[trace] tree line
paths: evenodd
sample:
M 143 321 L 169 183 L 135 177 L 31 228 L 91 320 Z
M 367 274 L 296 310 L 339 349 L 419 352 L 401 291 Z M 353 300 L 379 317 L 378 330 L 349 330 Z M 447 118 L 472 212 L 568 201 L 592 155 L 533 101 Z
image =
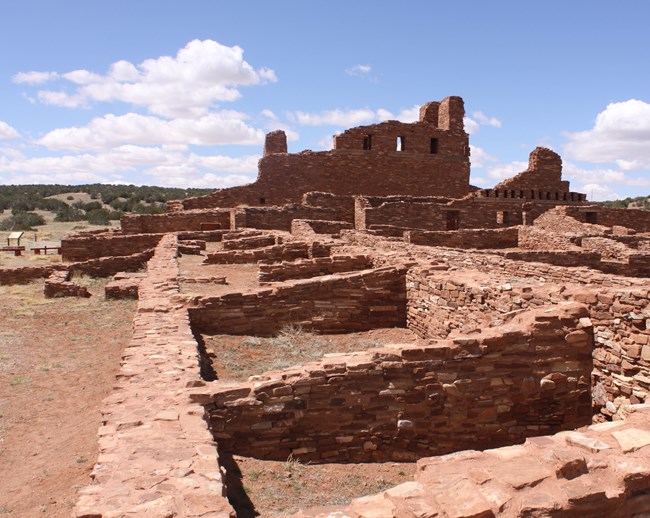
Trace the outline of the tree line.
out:
M 124 213 L 154 214 L 165 212 L 167 201 L 208 194 L 214 189 L 186 189 L 149 186 L 92 184 L 69 186 L 71 185 L 52 184 L 50 185 L 0 185 L 0 213 L 10 212 L 10 215 L 0 220 L 0 230 L 30 230 L 35 226 L 45 224 L 45 219 L 34 210 L 48 211 L 55 213 L 54 221 L 86 221 L 91 224 L 105 225 L 112 220 L 119 220 Z M 75 201 L 75 197 L 70 194 L 64 200 L 50 197 L 68 193 L 85 193 L 90 196 L 91 202 Z

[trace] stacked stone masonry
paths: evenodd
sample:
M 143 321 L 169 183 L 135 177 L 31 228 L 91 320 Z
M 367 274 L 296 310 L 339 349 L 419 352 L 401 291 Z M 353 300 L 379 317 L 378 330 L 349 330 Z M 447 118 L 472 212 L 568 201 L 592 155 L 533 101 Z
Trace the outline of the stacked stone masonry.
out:
M 292 456 L 311 462 L 374 462 L 415 460 L 427 455 L 436 455 L 467 448 L 486 448 L 522 442 L 525 437 L 574 428 L 591 422 L 590 385 L 592 338 L 591 324 L 584 306 L 564 305 L 518 317 L 501 329 L 420 347 L 401 345 L 350 355 L 331 355 L 321 362 L 282 372 L 265 374 L 249 384 L 233 385 L 202 397 L 207 406 L 210 423 L 221 448 L 237 454 L 279 460 Z

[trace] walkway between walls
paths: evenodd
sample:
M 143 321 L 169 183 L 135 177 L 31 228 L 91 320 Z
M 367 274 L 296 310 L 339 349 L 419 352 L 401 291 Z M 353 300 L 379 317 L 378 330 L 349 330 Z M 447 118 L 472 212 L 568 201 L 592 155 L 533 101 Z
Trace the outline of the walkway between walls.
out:
M 214 442 L 203 418 L 204 407 L 189 400 L 186 388 L 201 384 L 197 345 L 191 331 L 187 311 L 179 296 L 177 250 L 177 235 L 167 234 L 161 240 L 148 264 L 147 276 L 140 285 L 138 308 L 133 325 L 133 338 L 123 354 L 122 366 L 111 394 L 105 399 L 102 411 L 104 424 L 99 429 L 99 457 L 92 473 L 93 483 L 82 489 L 73 514 L 78 518 L 91 518 L 123 516 L 226 518 L 235 515 L 226 498 Z

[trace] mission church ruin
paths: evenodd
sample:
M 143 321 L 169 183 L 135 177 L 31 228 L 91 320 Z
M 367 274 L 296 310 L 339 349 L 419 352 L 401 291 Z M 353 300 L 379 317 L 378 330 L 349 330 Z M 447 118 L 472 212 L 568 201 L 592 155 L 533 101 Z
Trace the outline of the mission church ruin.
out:
M 234 454 L 274 460 L 297 458 L 310 463 L 417 462 L 415 480 L 344 505 L 299 511 L 301 517 L 639 516 L 650 512 L 650 341 L 650 211 L 608 208 L 590 203 L 563 180 L 561 156 L 544 147 L 531 151 L 527 170 L 486 190 L 470 185 L 469 138 L 463 127 L 464 106 L 460 96 L 422 105 L 417 123 L 386 122 L 350 129 L 335 137 L 332 151 L 288 153 L 284 131 L 268 133 L 256 182 L 170 203 L 164 215 L 124 215 L 120 230 L 81 232 L 62 240 L 63 264 L 13 271 L 12 283 L 44 277 L 49 296 L 78 295 L 72 272 L 117 277 L 106 288 L 108 297 L 137 296 L 132 338 L 111 395 L 104 401 L 99 439 L 100 453 L 88 486 L 82 489 L 74 512 L 76 517 L 143 516 L 236 516 L 220 454 Z M 320 334 L 341 334 L 385 328 L 408 329 L 414 340 L 323 357 L 303 365 L 259 373 L 244 381 L 222 380 L 200 338 L 212 335 L 274 336 L 287 324 Z M 255 286 L 238 286 L 233 270 L 244 264 L 255 265 Z

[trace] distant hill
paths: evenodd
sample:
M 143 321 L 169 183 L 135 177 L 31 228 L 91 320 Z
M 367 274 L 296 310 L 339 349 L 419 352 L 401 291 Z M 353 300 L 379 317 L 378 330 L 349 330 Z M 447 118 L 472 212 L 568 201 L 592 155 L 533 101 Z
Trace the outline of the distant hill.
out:
M 90 184 L 72 186 L 56 184 L 52 185 L 0 185 L 0 213 L 8 214 L 0 222 L 0 230 L 27 230 L 42 223 L 39 215 L 33 212 L 37 210 L 56 213 L 55 221 L 86 221 L 92 224 L 104 225 L 110 220 L 119 220 L 124 213 L 156 214 L 164 212 L 167 201 L 203 195 L 211 193 L 215 189 L 186 189 L 149 186 Z
M 645 195 L 633 198 L 629 197 L 622 200 L 607 201 L 601 203 L 605 206 L 615 208 L 620 208 L 641 209 L 650 210 L 650 196 Z

